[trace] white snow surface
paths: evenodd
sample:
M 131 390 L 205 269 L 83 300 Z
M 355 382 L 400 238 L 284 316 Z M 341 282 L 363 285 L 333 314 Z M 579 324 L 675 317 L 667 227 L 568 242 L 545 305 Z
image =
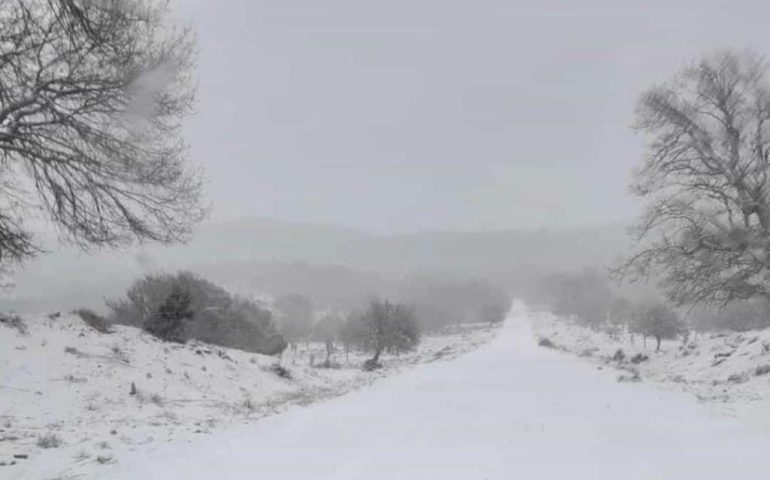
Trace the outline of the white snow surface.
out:
M 522 304 L 515 304 L 500 335 L 488 345 L 452 361 L 427 364 L 376 383 L 370 388 L 261 420 L 258 424 L 229 429 L 189 442 L 180 441 L 157 448 L 137 449 L 103 470 L 100 478 L 117 480 L 282 479 L 367 479 L 480 479 L 678 479 L 768 479 L 770 443 L 768 431 L 714 415 L 686 394 L 660 389 L 645 383 L 617 383 L 617 372 L 598 368 L 564 353 L 536 346 L 529 323 L 531 315 Z
M 337 396 L 421 363 L 448 360 L 492 339 L 500 329 L 487 325 L 464 325 L 438 336 L 425 336 L 416 352 L 383 358 L 386 367 L 369 373 L 361 370 L 366 354 L 336 352 L 333 358 L 334 368 L 311 367 L 311 355 L 317 364 L 325 358 L 323 344 L 302 345 L 297 353 L 285 352 L 281 363 L 292 375 L 284 379 L 273 369 L 278 358 L 193 342 L 184 345 L 164 343 L 136 328 L 116 326 L 111 334 L 98 333 L 73 314 L 56 318 L 38 317 L 24 319 L 26 334 L 0 323 L 0 480 L 27 480 L 112 478 L 107 472 L 112 464 L 121 465 L 123 457 L 134 451 L 141 456 L 168 442 L 186 444 L 216 432 L 258 423 L 262 418 L 292 408 L 298 409 L 317 401 Z M 52 439 L 44 449 L 41 439 Z M 132 382 L 137 393 L 130 395 Z
M 726 415 L 747 423 L 758 424 L 770 432 L 770 329 L 741 332 L 727 332 L 691 333 L 687 339 L 664 340 L 658 352 L 653 338 L 643 342 L 639 335 L 633 336 L 623 332 L 610 333 L 599 330 L 593 330 L 547 312 L 539 312 L 532 316 L 534 330 L 539 338 L 548 338 L 557 348 L 579 356 L 585 361 L 618 369 L 618 375 L 628 378 L 635 377 L 644 382 L 650 382 L 667 389 L 690 393 L 699 402 L 721 415 Z M 636 355 L 642 355 L 643 361 L 631 361 Z M 614 358 L 618 351 L 622 352 L 622 359 Z

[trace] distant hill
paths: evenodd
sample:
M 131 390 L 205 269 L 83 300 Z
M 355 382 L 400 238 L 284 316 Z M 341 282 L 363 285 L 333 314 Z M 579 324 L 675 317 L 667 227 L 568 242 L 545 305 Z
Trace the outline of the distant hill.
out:
M 60 248 L 31 262 L 15 274 L 17 286 L 0 305 L 6 309 L 41 312 L 57 308 L 66 309 L 81 305 L 99 306 L 104 299 L 121 295 L 131 280 L 148 271 L 189 269 L 210 275 L 223 284 L 236 288 L 240 286 L 281 293 L 294 288 L 299 293 L 339 299 L 370 293 L 388 292 L 388 282 L 416 273 L 488 279 L 513 290 L 526 283 L 529 276 L 549 271 L 606 265 L 625 250 L 626 238 L 623 227 L 618 224 L 576 228 L 477 232 L 432 232 L 390 235 L 376 235 L 348 228 L 257 219 L 244 220 L 203 225 L 194 239 L 187 245 L 168 247 L 151 246 L 122 252 L 103 251 L 87 255 L 70 248 Z

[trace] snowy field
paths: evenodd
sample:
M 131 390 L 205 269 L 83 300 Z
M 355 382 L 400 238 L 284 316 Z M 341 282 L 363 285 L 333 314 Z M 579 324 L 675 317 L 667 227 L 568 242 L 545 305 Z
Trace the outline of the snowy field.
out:
M 530 315 L 537 337 L 550 339 L 557 348 L 582 357 L 591 362 L 618 370 L 617 376 L 619 380 L 652 382 L 667 389 L 692 393 L 697 401 L 706 405 L 714 411 L 752 424 L 759 424 L 770 431 L 770 330 L 759 331 L 691 334 L 686 343 L 682 340 L 664 340 L 658 353 L 654 339 L 648 338 L 645 344 L 639 335 L 621 334 L 614 336 L 569 323 L 545 311 Z
M 20 480 L 110 478 L 101 474 L 131 451 L 150 451 L 165 443 L 188 443 L 215 432 L 241 425 L 250 425 L 262 417 L 348 392 L 416 364 L 452 358 L 490 340 L 499 329 L 483 326 L 459 328 L 442 336 L 426 336 L 416 353 L 384 358 L 385 368 L 372 372 L 363 372 L 360 367 L 366 356 L 336 352 L 330 369 L 316 366 L 326 357 L 323 345 L 300 346 L 297 354 L 286 351 L 280 363 L 286 370 L 276 369 L 277 358 L 195 343 L 183 345 L 163 343 L 137 329 L 117 326 L 112 334 L 100 334 L 72 315 L 53 319 L 45 317 L 25 320 L 25 332 L 0 323 L 0 478 Z
M 535 345 L 528 312 L 518 304 L 497 339 L 479 349 L 450 362 L 435 362 L 383 380 L 367 389 L 267 418 L 257 424 L 228 429 L 189 442 L 180 440 L 161 446 L 139 446 L 115 464 L 104 467 L 99 478 L 115 480 L 238 479 L 268 478 L 272 480 L 322 479 L 432 479 L 451 480 L 486 479 L 655 480 L 766 479 L 770 438 L 767 431 L 714 415 L 687 395 L 658 388 L 646 383 L 618 383 L 616 372 L 578 361 L 572 355 Z

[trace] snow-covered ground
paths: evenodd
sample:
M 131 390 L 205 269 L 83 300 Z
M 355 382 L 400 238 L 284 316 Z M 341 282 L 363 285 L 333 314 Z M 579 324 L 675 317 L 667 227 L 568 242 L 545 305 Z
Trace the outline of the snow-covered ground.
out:
M 286 409 L 344 393 L 415 364 L 451 358 L 490 340 L 499 329 L 486 326 L 467 326 L 441 336 L 426 336 L 416 352 L 384 360 L 386 367 L 374 372 L 363 372 L 360 367 L 365 356 L 338 352 L 333 358 L 338 368 L 311 367 L 311 356 L 316 364 L 325 358 L 323 345 L 301 346 L 296 356 L 286 351 L 281 362 L 291 378 L 283 378 L 275 368 L 277 358 L 197 343 L 182 345 L 163 343 L 135 328 L 117 326 L 111 334 L 99 334 L 73 315 L 57 318 L 35 318 L 25 320 L 27 332 L 23 333 L 5 324 L 0 324 L 0 479 L 85 479 L 100 475 L 129 452 L 151 450 L 166 442 L 188 442 L 232 426 L 253 424 L 257 419 Z
M 385 379 L 369 388 L 327 401 L 266 418 L 256 424 L 228 429 L 204 437 L 182 438 L 165 445 L 140 445 L 100 471 L 101 478 L 115 480 L 236 479 L 444 479 L 591 479 L 678 479 L 767 479 L 770 436 L 766 430 L 714 415 L 686 394 L 658 388 L 648 383 L 618 383 L 616 372 L 606 368 L 600 370 L 565 353 L 536 346 L 529 324 L 531 316 L 521 304 L 514 307 L 502 332 L 493 342 L 450 362 L 434 362 Z
M 551 340 L 556 347 L 578 355 L 592 362 L 619 369 L 618 379 L 652 382 L 669 389 L 691 393 L 700 403 L 704 403 L 716 412 L 753 424 L 761 424 L 770 431 L 770 330 L 753 331 L 740 333 L 715 333 L 691 334 L 686 343 L 682 340 L 663 341 L 660 351 L 656 352 L 655 340 L 647 339 L 646 346 L 641 337 L 624 334 L 613 336 L 573 324 L 546 312 L 531 315 L 536 335 Z

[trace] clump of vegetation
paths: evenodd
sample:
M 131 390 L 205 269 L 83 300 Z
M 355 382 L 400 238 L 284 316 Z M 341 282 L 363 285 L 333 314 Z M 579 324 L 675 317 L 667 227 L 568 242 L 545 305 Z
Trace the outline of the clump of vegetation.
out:
M 649 360 L 649 358 L 646 354 L 640 353 L 636 354 L 630 358 L 630 362 L 633 364 L 639 364 Z
M 639 372 L 633 372 L 630 374 L 623 374 L 618 377 L 617 380 L 620 383 L 637 383 L 643 381 L 638 373 Z
M 286 379 L 292 379 L 292 375 L 290 370 L 278 363 L 276 363 L 267 368 L 268 370 L 280 377 Z
M 37 442 L 37 446 L 44 449 L 57 448 L 62 445 L 62 441 L 60 437 L 53 433 L 48 433 L 38 437 Z
M 145 330 L 163 341 L 171 342 L 184 343 L 186 339 L 185 332 L 185 323 L 193 317 L 194 313 L 191 307 L 192 301 L 190 291 L 179 284 L 174 284 L 170 293 L 163 303 L 159 306 L 157 310 L 148 316 L 145 321 L 143 327 Z
M 767 365 L 763 365 L 756 367 L 755 372 L 754 372 L 756 376 L 762 376 L 767 374 L 770 373 L 770 365 L 766 364 Z
M 545 337 L 541 337 L 538 341 L 538 345 L 542 347 L 553 349 L 556 349 L 556 345 L 549 338 Z
M 0 313 L 0 324 L 16 330 L 19 334 L 24 335 L 28 335 L 28 330 L 26 325 L 24 321 L 17 315 L 9 315 Z
M 106 334 L 111 334 L 113 331 L 110 322 L 104 317 L 86 308 L 81 308 L 73 311 L 73 313 L 79 316 L 83 322 L 87 324 L 88 326 L 101 333 Z
M 738 384 L 745 383 L 749 381 L 749 377 L 747 374 L 743 373 L 736 373 L 728 376 L 727 380 L 729 384 L 730 383 Z
M 79 356 L 83 355 L 82 354 L 76 347 L 68 346 L 64 348 L 65 353 L 74 355 Z
M 129 289 L 124 299 L 108 302 L 113 322 L 145 328 L 162 338 L 178 342 L 193 339 L 212 344 L 258 353 L 273 355 L 281 353 L 286 347 L 286 340 L 276 329 L 271 313 L 252 302 L 232 296 L 222 288 L 190 272 L 180 272 L 176 274 L 148 275 L 136 281 Z
M 256 406 L 251 396 L 246 395 L 243 399 L 240 404 L 240 410 L 248 415 L 256 411 Z

